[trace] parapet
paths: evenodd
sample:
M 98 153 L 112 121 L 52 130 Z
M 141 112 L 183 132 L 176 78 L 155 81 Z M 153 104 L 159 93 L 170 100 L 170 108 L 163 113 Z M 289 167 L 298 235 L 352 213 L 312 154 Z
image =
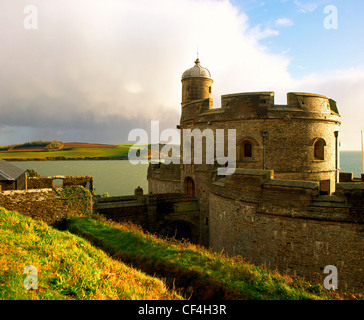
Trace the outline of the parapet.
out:
M 298 117 L 324 119 L 334 119 L 334 121 L 339 122 L 339 112 L 335 101 L 325 96 L 312 93 L 303 93 L 291 92 L 287 93 L 287 105 L 276 105 L 274 101 L 275 92 L 267 91 L 265 92 L 252 92 L 229 94 L 221 96 L 221 108 L 212 108 L 212 99 L 195 100 L 185 105 L 182 109 L 182 114 L 181 121 L 195 120 L 208 122 L 214 120 L 221 121 L 228 120 L 274 118 L 283 118 L 288 115 L 291 117 Z
M 221 96 L 222 106 L 224 108 L 231 106 L 237 105 L 249 107 L 261 107 L 270 106 L 274 105 L 274 92 L 248 92 L 246 93 L 229 94 Z
M 212 109 L 213 100 L 210 98 L 206 98 L 208 99 L 202 99 L 193 101 L 186 104 L 182 107 L 181 121 L 185 121 L 193 119 L 198 116 L 202 113 L 206 112 Z
M 364 174 L 361 174 L 361 177 L 357 178 L 353 176 L 355 175 L 351 172 L 340 172 L 339 177 L 339 181 L 342 182 L 364 182 Z
M 232 201 L 241 201 L 258 207 L 258 212 L 269 214 L 322 220 L 339 221 L 344 221 L 358 223 L 364 223 L 364 182 L 349 182 L 336 184 L 337 191 L 332 195 L 328 195 L 324 196 L 320 194 L 319 186 L 319 182 L 311 181 L 288 180 L 274 179 L 274 171 L 268 170 L 259 170 L 237 169 L 235 173 L 222 179 L 216 181 L 212 181 L 210 191 L 214 194 Z
M 288 105 L 294 107 L 299 108 L 306 112 L 325 113 L 330 113 L 335 112 L 333 113 L 339 114 L 337 106 L 335 101 L 325 96 L 311 93 L 303 93 L 291 92 L 287 94 L 287 101 Z

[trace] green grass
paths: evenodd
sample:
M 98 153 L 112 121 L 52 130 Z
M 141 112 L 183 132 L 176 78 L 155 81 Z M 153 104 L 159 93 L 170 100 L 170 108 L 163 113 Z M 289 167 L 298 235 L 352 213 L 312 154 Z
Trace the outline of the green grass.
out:
M 56 229 L 43 222 L 0 208 L 0 300 L 47 299 L 80 299 L 84 300 L 99 299 L 130 299 L 157 300 L 170 299 L 177 300 L 185 298 L 226 300 L 231 299 L 252 300 L 318 300 L 343 299 L 342 295 L 323 289 L 321 285 L 307 282 L 298 277 L 285 276 L 263 267 L 259 267 L 245 261 L 241 258 L 232 258 L 189 243 L 163 238 L 144 232 L 138 227 L 130 223 L 113 223 L 101 217 L 70 217 L 59 222 Z M 28 265 L 35 265 L 38 271 L 38 290 L 26 290 L 22 284 L 25 278 L 24 269 Z M 164 278 L 163 282 L 155 277 Z
M 27 300 L 31 299 L 52 300 L 75 299 L 89 300 L 118 299 L 126 300 L 133 299 L 142 299 L 161 300 L 168 299 L 179 300 L 183 298 L 174 291 L 168 289 L 163 281 L 127 266 L 123 263 L 112 259 L 103 251 L 94 247 L 87 241 L 66 231 L 63 232 L 55 229 L 40 221 L 36 221 L 23 215 L 0 208 L 0 300 Z M 27 265 L 34 265 L 38 272 L 38 290 L 25 290 L 23 283 L 27 275 L 23 273 Z
M 194 299 L 257 299 L 271 300 L 330 299 L 339 299 L 338 294 L 327 291 L 320 284 L 313 285 L 297 277 L 284 276 L 274 271 L 245 262 L 241 259 L 231 258 L 185 242 L 180 242 L 160 238 L 154 235 L 144 233 L 139 228 L 129 224 L 119 224 L 88 218 L 71 218 L 64 221 L 67 230 L 88 239 L 117 259 L 131 264 L 150 274 L 154 274 L 166 277 L 169 284 L 184 289 L 184 294 Z
M 120 145 L 116 147 L 111 147 L 77 148 L 63 150 L 45 151 L 41 151 L 37 152 L 33 151 L 23 152 L 4 152 L 0 153 L 0 158 L 5 159 L 31 159 L 48 160 L 53 158 L 74 159 L 97 158 L 108 158 L 127 157 L 131 145 Z

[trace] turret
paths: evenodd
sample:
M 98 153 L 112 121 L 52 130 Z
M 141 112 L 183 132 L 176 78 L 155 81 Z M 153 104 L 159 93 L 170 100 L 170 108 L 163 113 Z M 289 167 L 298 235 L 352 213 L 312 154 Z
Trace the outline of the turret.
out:
M 212 87 L 213 81 L 210 74 L 209 70 L 205 68 L 200 65 L 200 60 L 197 58 L 195 62 L 195 66 L 185 71 L 182 76 L 182 108 L 187 104 L 194 101 L 204 99 L 211 99 L 210 105 L 212 109 Z

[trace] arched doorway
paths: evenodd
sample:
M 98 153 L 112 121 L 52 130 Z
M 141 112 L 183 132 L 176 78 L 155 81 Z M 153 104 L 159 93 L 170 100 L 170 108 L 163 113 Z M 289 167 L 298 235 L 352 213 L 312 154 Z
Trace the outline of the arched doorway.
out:
M 185 180 L 184 187 L 185 185 L 185 194 L 188 196 L 195 196 L 195 185 L 194 181 L 191 177 L 187 177 Z

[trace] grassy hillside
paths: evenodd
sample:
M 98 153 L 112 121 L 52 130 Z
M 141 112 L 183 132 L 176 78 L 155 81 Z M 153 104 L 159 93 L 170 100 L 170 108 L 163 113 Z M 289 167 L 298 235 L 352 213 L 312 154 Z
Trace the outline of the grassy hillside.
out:
M 26 160 L 35 159 L 39 160 L 62 159 L 66 160 L 69 159 L 74 159 L 97 158 L 114 158 L 127 157 L 131 145 L 121 145 L 114 147 L 103 147 L 81 148 L 74 148 L 61 150 L 43 151 L 28 151 L 0 152 L 0 158 L 7 160 L 12 159 L 21 159 Z
M 35 299 L 50 300 L 67 299 L 97 300 L 106 299 L 180 300 L 184 298 L 228 300 L 330 300 L 343 299 L 343 295 L 325 290 L 321 285 L 309 283 L 298 277 L 283 276 L 277 272 L 248 263 L 241 258 L 230 258 L 222 254 L 216 253 L 192 244 L 171 239 L 164 239 L 144 232 L 138 227 L 129 223 L 119 224 L 110 222 L 98 217 L 73 217 L 60 221 L 56 229 L 42 222 L 0 208 L 0 299 Z M 28 265 L 35 265 L 38 271 L 38 289 L 28 291 L 22 286 L 25 278 L 24 267 Z M 176 288 L 179 293 L 169 288 Z
M 98 299 L 120 299 L 124 300 L 133 299 L 140 299 L 163 300 L 168 299 L 179 300 L 183 298 L 175 292 L 167 289 L 165 285 L 161 280 L 147 275 L 107 256 L 104 252 L 94 247 L 87 241 L 67 232 L 62 232 L 53 228 L 42 222 L 33 220 L 17 213 L 0 208 L 0 300 L 17 300 L 38 299 L 47 300 L 70 299 L 81 299 L 85 300 Z M 26 291 L 23 284 L 27 275 L 23 273 L 26 265 L 33 265 L 37 267 L 38 275 L 38 289 Z
M 128 159 L 129 148 L 136 148 L 137 150 L 140 148 L 147 150 L 148 145 L 142 144 L 138 144 L 138 148 L 133 144 L 110 145 L 102 144 L 80 143 L 64 143 L 60 141 L 54 141 L 62 145 L 58 148 L 52 149 L 43 146 L 48 143 L 43 141 L 36 141 L 22 144 L 21 145 L 7 146 L 0 147 L 0 159 L 11 160 L 71 160 L 94 159 Z M 148 155 L 149 159 L 152 155 L 158 158 L 159 154 L 154 154 L 149 150 Z
M 166 278 L 170 286 L 174 285 L 178 288 L 184 288 L 184 295 L 197 299 L 270 299 L 274 300 L 325 299 L 339 299 L 339 295 L 328 292 L 320 285 L 313 285 L 300 279 L 281 275 L 277 272 L 272 271 L 253 265 L 242 260 L 227 257 L 188 243 L 183 243 L 160 238 L 143 232 L 135 226 L 128 224 L 119 224 L 87 218 L 73 218 L 66 220 L 64 228 L 72 232 L 88 239 L 119 260 L 127 262 L 149 274 L 155 274 Z

